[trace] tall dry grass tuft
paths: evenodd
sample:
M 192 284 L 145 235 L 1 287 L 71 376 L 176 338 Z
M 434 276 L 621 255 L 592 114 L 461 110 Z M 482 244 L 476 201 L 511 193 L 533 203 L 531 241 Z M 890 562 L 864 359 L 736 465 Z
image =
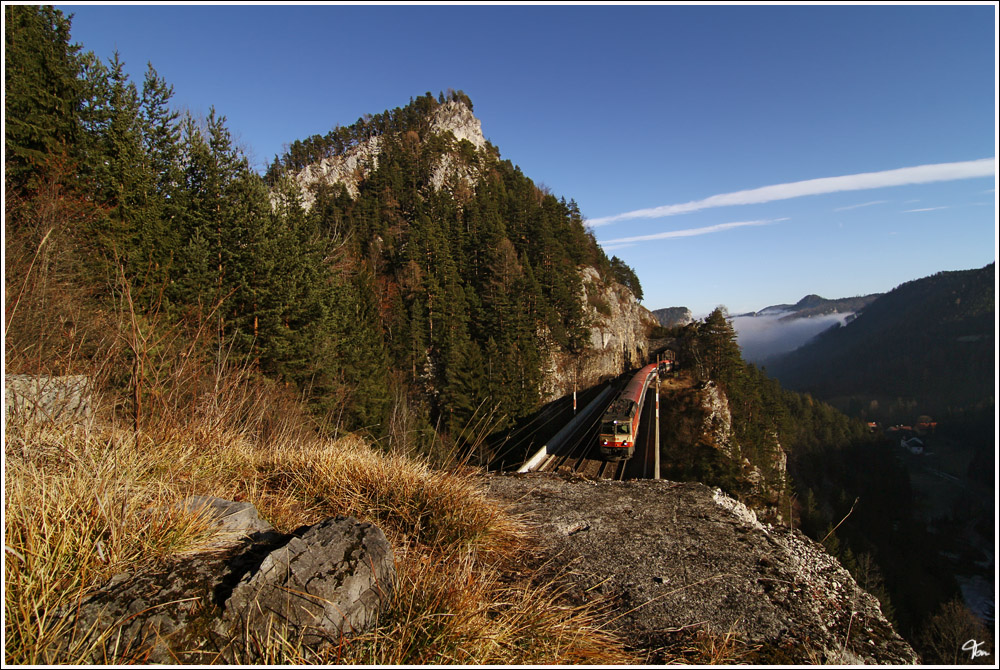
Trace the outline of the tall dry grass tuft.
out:
M 5 660 L 9 663 L 45 664 L 78 660 L 87 650 L 67 646 L 68 629 L 63 616 L 94 584 L 139 563 L 193 548 L 210 536 L 205 520 L 178 510 L 184 492 L 158 476 L 158 462 L 122 432 L 40 424 L 18 424 L 15 419 L 6 425 L 4 500 L 5 522 Z
M 254 449 L 242 451 L 238 467 L 264 515 L 277 525 L 287 529 L 339 514 L 375 523 L 382 528 L 395 550 L 398 578 L 394 599 L 374 630 L 329 651 L 322 661 L 371 664 L 477 663 L 500 664 L 549 663 L 624 663 L 632 660 L 612 637 L 599 629 L 595 612 L 564 605 L 557 583 L 534 584 L 524 570 L 531 559 L 531 532 L 526 522 L 483 496 L 477 488 L 474 474 L 460 475 L 431 469 L 426 463 L 376 451 L 356 436 L 329 443 L 300 444 L 295 450 Z
M 354 436 L 336 441 L 258 442 L 237 433 L 215 433 L 213 442 L 205 444 L 199 431 L 165 442 L 134 438 L 128 427 L 111 429 L 25 424 L 13 426 L 5 447 L 5 507 L 7 518 L 5 553 L 7 663 L 83 662 L 89 649 L 69 647 L 63 615 L 91 588 L 112 575 L 178 552 L 195 550 L 212 539 L 204 521 L 180 511 L 180 502 L 192 492 L 252 501 L 266 518 L 284 531 L 340 513 L 378 523 L 395 547 L 398 581 L 394 597 L 375 629 L 319 656 L 276 631 L 265 640 L 243 640 L 247 661 L 280 663 L 331 662 L 385 664 L 414 663 L 621 663 L 630 659 L 596 624 L 592 613 L 563 605 L 556 584 L 533 584 L 523 567 L 531 557 L 527 525 L 477 492 L 474 478 L 441 472 L 400 456 L 384 456 Z

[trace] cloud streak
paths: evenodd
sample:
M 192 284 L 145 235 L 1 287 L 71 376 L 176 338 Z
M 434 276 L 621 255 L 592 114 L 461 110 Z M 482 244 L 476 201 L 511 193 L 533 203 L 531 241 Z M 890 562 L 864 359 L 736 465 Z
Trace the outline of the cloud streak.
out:
M 742 227 L 767 225 L 788 220 L 788 217 L 776 219 L 743 221 L 724 223 L 698 228 L 669 231 L 651 234 L 621 238 L 599 242 L 605 250 L 612 248 L 620 248 L 624 246 L 630 246 L 635 243 L 666 239 L 704 235 Z
M 844 211 L 856 209 L 875 205 L 884 204 L 890 202 L 886 200 L 877 200 L 864 203 L 842 207 L 837 208 L 832 211 Z
M 605 252 L 618 250 L 621 249 L 633 247 L 636 245 L 632 243 L 612 244 L 604 244 L 600 243 Z
M 996 170 L 996 159 L 995 157 L 970 161 L 925 165 L 884 171 L 815 179 L 776 185 L 716 195 L 700 200 L 684 203 L 637 210 L 615 215 L 586 220 L 588 226 L 597 227 L 629 219 L 665 217 L 717 207 L 763 203 L 806 196 L 841 192 L 992 176 Z
M 919 208 L 915 209 L 903 210 L 903 213 L 909 213 L 924 212 L 940 210 L 947 209 L 950 207 L 946 206 L 938 206 L 936 207 Z

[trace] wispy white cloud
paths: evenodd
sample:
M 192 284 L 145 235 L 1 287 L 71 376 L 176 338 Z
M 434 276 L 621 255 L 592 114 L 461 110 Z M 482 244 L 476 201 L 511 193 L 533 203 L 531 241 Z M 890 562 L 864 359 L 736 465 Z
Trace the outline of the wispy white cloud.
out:
M 950 208 L 947 206 L 936 206 L 938 207 L 919 208 L 915 209 L 903 210 L 903 213 L 923 212 L 940 210 Z
M 847 206 L 834 209 L 833 211 L 844 211 L 856 209 L 875 205 L 884 204 L 888 203 L 888 200 L 878 200 L 854 205 Z
M 742 227 L 767 225 L 788 220 L 788 217 L 776 219 L 743 221 L 724 223 L 698 228 L 669 231 L 651 234 L 621 238 L 599 242 L 604 249 L 618 248 L 622 245 L 631 245 L 635 243 L 674 238 L 687 237 L 709 234 Z
M 679 204 L 636 210 L 615 215 L 586 220 L 589 226 L 597 227 L 624 220 L 642 218 L 657 218 L 687 213 L 709 208 L 763 203 L 813 195 L 972 178 L 996 175 L 996 161 L 995 157 L 969 161 L 927 165 L 851 175 L 814 179 L 716 195 L 703 199 Z

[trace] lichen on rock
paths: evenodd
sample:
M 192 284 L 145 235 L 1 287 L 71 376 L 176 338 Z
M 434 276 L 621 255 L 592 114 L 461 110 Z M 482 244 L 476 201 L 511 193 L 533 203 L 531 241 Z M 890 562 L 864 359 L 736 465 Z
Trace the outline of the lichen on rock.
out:
M 602 604 L 609 629 L 614 631 L 649 664 L 672 661 L 665 651 L 686 631 L 698 630 L 729 635 L 741 641 L 747 652 L 739 661 L 760 664 L 843 663 L 848 657 L 867 664 L 913 664 L 918 657 L 882 614 L 877 600 L 859 587 L 835 558 L 799 531 L 762 525 L 750 509 L 701 484 L 661 481 L 587 481 L 544 474 L 485 476 L 481 485 L 488 495 L 515 503 L 538 527 L 545 570 L 563 573 L 568 581 L 567 594 L 581 604 Z

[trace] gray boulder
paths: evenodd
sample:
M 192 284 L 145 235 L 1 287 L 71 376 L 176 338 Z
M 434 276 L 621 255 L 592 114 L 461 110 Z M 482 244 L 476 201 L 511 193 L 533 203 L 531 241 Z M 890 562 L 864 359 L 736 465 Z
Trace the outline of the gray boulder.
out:
M 5 412 L 8 417 L 16 416 L 31 420 L 56 422 L 88 419 L 93 416 L 92 389 L 90 378 L 85 375 L 52 376 L 42 375 L 5 375 Z
M 266 639 L 268 624 L 276 630 L 291 630 L 305 645 L 315 645 L 367 627 L 392 590 L 395 573 L 392 552 L 382 532 L 373 525 L 340 516 L 289 534 L 280 534 L 259 517 L 253 505 L 194 495 L 183 504 L 191 510 L 205 509 L 217 519 L 228 540 L 195 553 L 174 556 L 117 575 L 64 613 L 63 636 L 49 663 L 232 663 L 259 662 L 262 649 L 253 638 Z
M 119 573 L 65 613 L 64 635 L 49 663 L 114 663 L 145 664 L 210 663 L 226 660 L 222 652 L 227 641 L 214 634 L 213 629 L 221 614 L 221 607 L 233 586 L 255 562 L 259 564 L 262 552 L 270 551 L 274 547 L 261 548 L 245 540 L 236 544 L 190 555 L 169 557 L 131 572 Z
M 606 607 L 607 625 L 650 666 L 672 661 L 693 642 L 692 631 L 699 630 L 740 641 L 731 648 L 741 651 L 740 664 L 797 665 L 821 663 L 912 664 L 919 661 L 914 651 L 883 616 L 879 602 L 859 587 L 847 570 L 819 544 L 796 530 L 763 525 L 745 505 L 699 483 L 676 483 L 665 480 L 599 481 L 532 473 L 525 475 L 484 477 L 482 490 L 511 504 L 535 523 L 542 538 L 542 574 L 566 573 L 566 595 L 577 605 Z
M 257 510 L 252 504 L 245 502 L 235 502 L 212 496 L 192 495 L 187 498 L 181 506 L 187 511 L 204 514 L 213 520 L 217 528 L 217 532 L 224 538 L 228 537 L 250 535 L 254 533 L 265 533 L 274 531 L 273 526 L 260 518 Z
M 343 635 L 362 631 L 374 621 L 382 604 L 391 596 L 395 575 L 393 553 L 382 531 L 372 524 L 357 522 L 353 517 L 336 517 L 317 524 L 268 555 L 255 573 L 246 575 L 234 589 L 226 604 L 226 620 L 242 629 L 263 637 L 270 630 L 291 630 L 297 632 L 305 644 L 336 640 Z

